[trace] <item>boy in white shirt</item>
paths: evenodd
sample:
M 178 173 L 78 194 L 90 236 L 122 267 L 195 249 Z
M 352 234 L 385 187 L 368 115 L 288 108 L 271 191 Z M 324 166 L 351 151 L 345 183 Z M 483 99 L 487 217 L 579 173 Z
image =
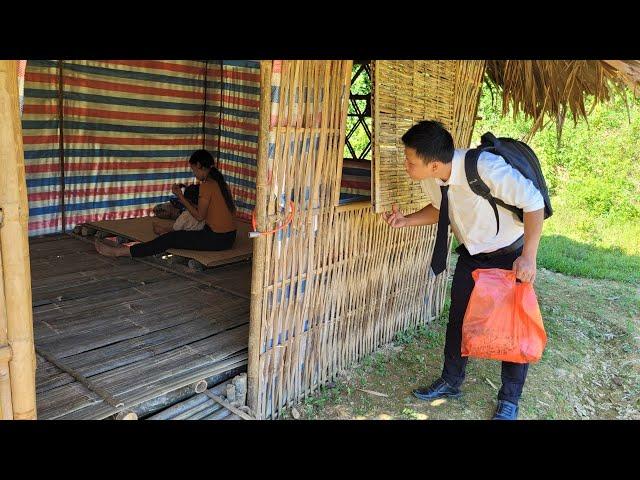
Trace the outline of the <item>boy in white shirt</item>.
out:
M 491 195 L 524 211 L 524 221 L 520 221 L 516 214 L 502 207 L 498 207 L 499 229 L 496 233 L 496 220 L 490 203 L 472 191 L 465 173 L 465 150 L 456 150 L 450 133 L 439 122 L 423 121 L 410 128 L 402 137 L 405 148 L 405 167 L 412 180 L 420 180 L 422 188 L 431 197 L 431 204 L 418 211 L 404 216 L 394 204 L 392 212 L 382 215 L 392 228 L 438 224 L 438 231 L 431 264 L 433 273 L 437 275 L 446 269 L 448 228 L 449 224 L 460 245 L 456 251 L 460 254 L 454 275 L 451 291 L 451 304 L 444 351 L 444 365 L 441 377 L 428 387 L 414 390 L 414 395 L 424 401 L 447 397 L 458 398 L 462 394 L 459 388 L 464 379 L 467 357 L 461 357 L 462 323 L 474 283 L 471 273 L 478 268 L 501 268 L 515 271 L 517 278 L 524 282 L 534 282 L 536 274 L 536 258 L 544 217 L 544 200 L 537 188 L 517 170 L 506 163 L 503 158 L 483 151 L 478 158 L 478 173 L 490 190 Z M 498 405 L 493 419 L 517 419 L 518 405 L 529 365 L 502 361 L 502 387 L 498 395 Z

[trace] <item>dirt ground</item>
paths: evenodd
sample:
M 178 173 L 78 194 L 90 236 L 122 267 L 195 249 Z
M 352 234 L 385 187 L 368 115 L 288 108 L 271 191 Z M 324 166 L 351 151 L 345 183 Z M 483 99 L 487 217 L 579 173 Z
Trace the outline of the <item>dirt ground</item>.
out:
M 535 286 L 548 338 L 542 360 L 530 366 L 520 405 L 519 419 L 640 419 L 640 287 L 628 283 L 572 277 L 539 268 Z M 282 413 L 280 418 L 287 419 L 490 419 L 494 412 L 500 383 L 500 362 L 470 358 L 461 399 L 424 402 L 412 396 L 411 391 L 418 386 L 426 386 L 441 373 L 448 302 L 443 316 L 416 331 L 399 333 L 392 344 L 386 345 L 341 375 L 334 383 L 321 388 L 301 404 Z

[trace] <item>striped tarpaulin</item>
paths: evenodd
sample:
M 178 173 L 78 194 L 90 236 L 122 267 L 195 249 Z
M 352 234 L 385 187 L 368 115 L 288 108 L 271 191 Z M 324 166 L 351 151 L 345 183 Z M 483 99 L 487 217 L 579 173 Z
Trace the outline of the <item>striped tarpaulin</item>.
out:
M 64 159 L 64 223 L 67 230 L 82 222 L 147 216 L 155 204 L 168 200 L 172 183 L 194 181 L 187 160 L 194 150 L 205 147 L 220 161 L 219 167 L 227 179 L 237 204 L 239 217 L 249 218 L 255 202 L 255 185 L 259 107 L 259 61 L 224 61 L 222 69 L 219 61 L 117 61 L 78 61 L 66 60 L 62 62 L 62 93 L 58 92 L 58 61 L 30 61 L 27 66 L 23 126 L 30 211 L 29 234 L 34 235 L 62 232 L 61 183 L 61 153 Z M 62 123 L 63 151 L 59 148 L 59 94 L 63 99 Z M 207 97 L 205 118 L 205 74 Z
M 56 62 L 31 60 L 27 63 L 24 86 L 24 103 L 22 119 L 23 140 L 29 211 L 29 235 L 37 235 L 60 232 L 62 228 L 61 211 L 60 207 L 61 177 L 59 154 L 58 87 Z
M 193 61 L 65 61 L 63 66 L 64 104 L 65 207 L 67 229 L 81 222 L 137 217 L 149 214 L 153 206 L 170 198 L 172 184 L 179 182 L 193 182 L 193 175 L 188 165 L 188 159 L 192 152 L 202 146 L 202 125 L 204 94 L 204 63 Z
M 66 60 L 62 62 L 63 104 L 64 183 L 65 191 L 64 206 L 67 230 L 82 222 L 137 217 L 149 214 L 154 204 L 168 200 L 172 183 L 194 181 L 187 160 L 192 151 L 202 147 L 203 134 L 204 76 L 204 61 L 78 61 Z M 29 235 L 59 232 L 62 228 L 60 208 L 60 154 L 58 143 L 57 61 L 29 61 L 27 70 L 25 94 L 26 100 L 23 125 L 30 209 Z
M 207 100 L 205 132 L 206 136 L 205 144 L 207 149 L 217 153 L 218 166 L 225 178 L 232 192 L 237 209 L 237 216 L 244 219 L 249 219 L 255 206 L 255 198 L 259 121 L 260 89 L 260 64 L 256 61 L 225 61 L 209 61 L 207 71 Z

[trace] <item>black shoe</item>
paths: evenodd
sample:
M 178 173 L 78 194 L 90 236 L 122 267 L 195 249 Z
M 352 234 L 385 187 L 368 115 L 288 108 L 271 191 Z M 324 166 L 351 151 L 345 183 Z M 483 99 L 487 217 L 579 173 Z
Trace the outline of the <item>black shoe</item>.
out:
M 447 397 L 452 398 L 459 398 L 462 394 L 460 389 L 450 386 L 446 381 L 440 378 L 427 388 L 422 388 L 413 390 L 413 395 L 422 400 L 430 400 Z
M 494 415 L 493 420 L 516 420 L 518 413 L 518 405 L 511 402 L 502 400 L 498 400 L 498 403 L 496 411 Z

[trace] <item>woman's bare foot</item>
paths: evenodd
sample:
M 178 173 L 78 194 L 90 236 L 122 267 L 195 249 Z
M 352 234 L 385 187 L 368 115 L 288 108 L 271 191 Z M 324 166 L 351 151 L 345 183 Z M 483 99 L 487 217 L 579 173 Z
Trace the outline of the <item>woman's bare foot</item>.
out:
M 106 244 L 102 242 L 96 238 L 94 244 L 97 252 L 105 256 L 114 257 L 126 256 L 130 256 L 129 247 L 127 246 L 111 246 Z

